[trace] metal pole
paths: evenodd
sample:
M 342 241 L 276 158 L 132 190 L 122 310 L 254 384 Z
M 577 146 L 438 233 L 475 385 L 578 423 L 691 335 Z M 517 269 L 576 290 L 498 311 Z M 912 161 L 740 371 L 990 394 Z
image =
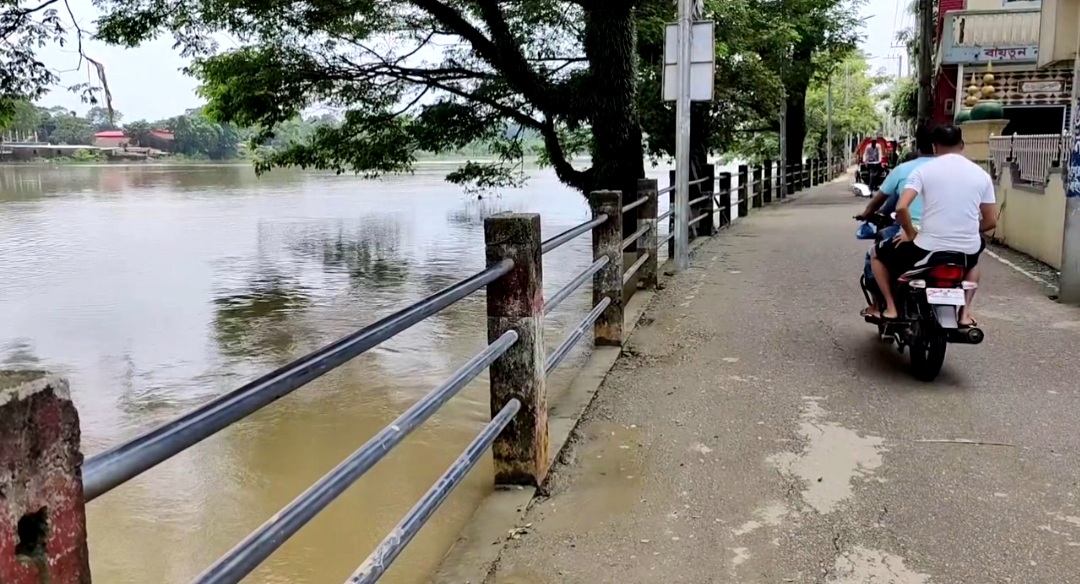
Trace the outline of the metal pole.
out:
M 1059 298 L 1061 302 L 1080 306 L 1080 180 L 1076 180 L 1080 173 L 1080 89 L 1074 83 L 1071 102 L 1072 113 L 1069 125 L 1069 135 L 1071 139 L 1069 146 L 1065 180 L 1066 188 L 1066 207 L 1065 211 L 1061 271 L 1059 286 Z M 1080 55 L 1074 61 L 1074 80 L 1080 69 Z
M 932 85 L 932 39 L 935 27 L 933 18 L 934 8 L 934 0 L 919 0 L 920 4 L 919 37 L 919 56 L 918 121 L 927 122 L 932 118 L 932 97 L 931 93 Z
M 787 109 L 786 94 L 782 98 L 780 118 L 780 130 L 779 134 L 780 150 L 780 167 L 777 172 L 781 182 L 780 191 L 780 198 L 785 198 L 789 196 L 788 189 L 789 184 L 788 179 L 789 163 L 787 157 L 787 129 L 786 125 Z
M 676 171 L 675 248 L 676 271 L 685 270 L 689 264 L 689 240 L 688 235 L 690 148 L 690 111 L 691 107 L 690 94 L 690 67 L 692 23 L 691 19 L 694 8 L 694 0 L 678 0 L 678 47 L 677 70 L 678 77 L 676 107 L 676 133 L 677 137 L 675 166 Z

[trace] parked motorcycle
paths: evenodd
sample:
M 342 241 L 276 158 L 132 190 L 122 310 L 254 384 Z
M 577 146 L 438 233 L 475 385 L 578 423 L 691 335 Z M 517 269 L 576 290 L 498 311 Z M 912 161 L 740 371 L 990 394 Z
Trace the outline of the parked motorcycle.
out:
M 965 291 L 977 288 L 976 283 L 963 280 L 967 271 L 965 254 L 955 252 L 934 252 L 926 263 L 899 276 L 891 285 L 899 313 L 898 319 L 886 321 L 872 316 L 865 317 L 866 322 L 877 325 L 881 341 L 895 344 L 901 353 L 909 346 L 912 371 L 915 377 L 924 381 L 933 381 L 942 369 L 948 343 L 979 344 L 984 340 L 984 332 L 976 327 L 959 327 L 960 311 L 966 303 Z M 886 305 L 878 284 L 863 274 L 860 278 L 860 285 L 868 303 L 878 306 Z M 895 223 L 892 217 L 878 213 L 866 218 L 856 218 L 876 228 L 875 244 L 881 241 L 881 231 Z

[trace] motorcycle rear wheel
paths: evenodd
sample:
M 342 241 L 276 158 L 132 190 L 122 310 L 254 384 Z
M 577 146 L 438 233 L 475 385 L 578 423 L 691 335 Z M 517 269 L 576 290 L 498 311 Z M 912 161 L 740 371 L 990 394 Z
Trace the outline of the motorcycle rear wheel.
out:
M 931 382 L 938 376 L 943 366 L 947 347 L 947 343 L 944 331 L 934 326 L 933 329 L 921 331 L 910 348 L 912 372 L 917 379 L 926 382 Z

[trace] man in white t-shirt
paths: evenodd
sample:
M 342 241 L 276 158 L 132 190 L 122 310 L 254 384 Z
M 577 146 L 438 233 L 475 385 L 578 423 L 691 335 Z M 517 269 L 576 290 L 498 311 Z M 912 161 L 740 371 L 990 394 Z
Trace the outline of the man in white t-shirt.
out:
M 985 246 L 981 234 L 996 227 L 996 211 L 994 186 L 988 173 L 961 154 L 964 145 L 960 128 L 951 125 L 937 127 L 932 134 L 937 158 L 915 169 L 909 177 L 896 208 L 897 219 L 903 229 L 893 240 L 884 242 L 875 249 L 871 267 L 878 282 L 887 282 L 913 268 L 934 252 L 946 251 L 966 254 L 967 280 L 977 282 L 979 275 L 977 268 L 978 259 Z M 898 314 L 890 285 L 881 286 L 887 306 L 881 316 L 886 320 L 897 318 Z M 918 195 L 922 195 L 923 211 L 919 231 L 912 224 L 909 207 Z M 962 328 L 976 325 L 970 310 L 975 290 L 969 290 L 967 305 L 961 313 L 959 323 Z

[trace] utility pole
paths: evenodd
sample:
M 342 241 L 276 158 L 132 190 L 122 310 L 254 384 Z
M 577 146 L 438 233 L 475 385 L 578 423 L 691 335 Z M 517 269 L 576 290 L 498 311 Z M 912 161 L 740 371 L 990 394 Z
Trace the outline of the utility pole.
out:
M 830 74 L 827 85 L 826 107 L 827 111 L 827 142 L 826 146 L 827 168 L 831 170 L 833 166 L 833 101 L 832 74 Z
M 1061 268 L 1059 283 L 1059 300 L 1064 303 L 1080 306 L 1080 183 L 1077 179 L 1080 175 L 1080 88 L 1073 84 L 1071 104 L 1072 114 L 1069 124 L 1070 148 L 1066 154 L 1067 160 L 1065 181 L 1066 189 L 1066 206 L 1065 210 Z M 1080 71 L 1080 54 L 1074 60 L 1074 80 Z
M 933 0 L 919 0 L 919 57 L 918 70 L 919 76 L 918 99 L 918 121 L 923 122 L 929 122 L 932 117 L 932 101 L 931 97 L 933 65 L 932 44 L 935 28 L 935 24 L 933 16 Z
M 678 271 L 687 269 L 689 262 L 688 216 L 689 212 L 689 177 L 691 162 L 690 144 L 691 123 L 691 48 L 692 18 L 695 6 L 695 0 L 678 0 L 677 10 L 678 38 L 676 119 L 677 129 L 676 155 L 675 228 L 675 264 Z
M 788 165 L 787 154 L 787 100 L 786 89 L 782 98 L 780 117 L 779 145 L 780 149 L 780 168 L 777 172 L 780 180 L 780 190 L 781 198 L 787 197 L 789 194 L 787 190 L 788 183 L 787 178 Z

